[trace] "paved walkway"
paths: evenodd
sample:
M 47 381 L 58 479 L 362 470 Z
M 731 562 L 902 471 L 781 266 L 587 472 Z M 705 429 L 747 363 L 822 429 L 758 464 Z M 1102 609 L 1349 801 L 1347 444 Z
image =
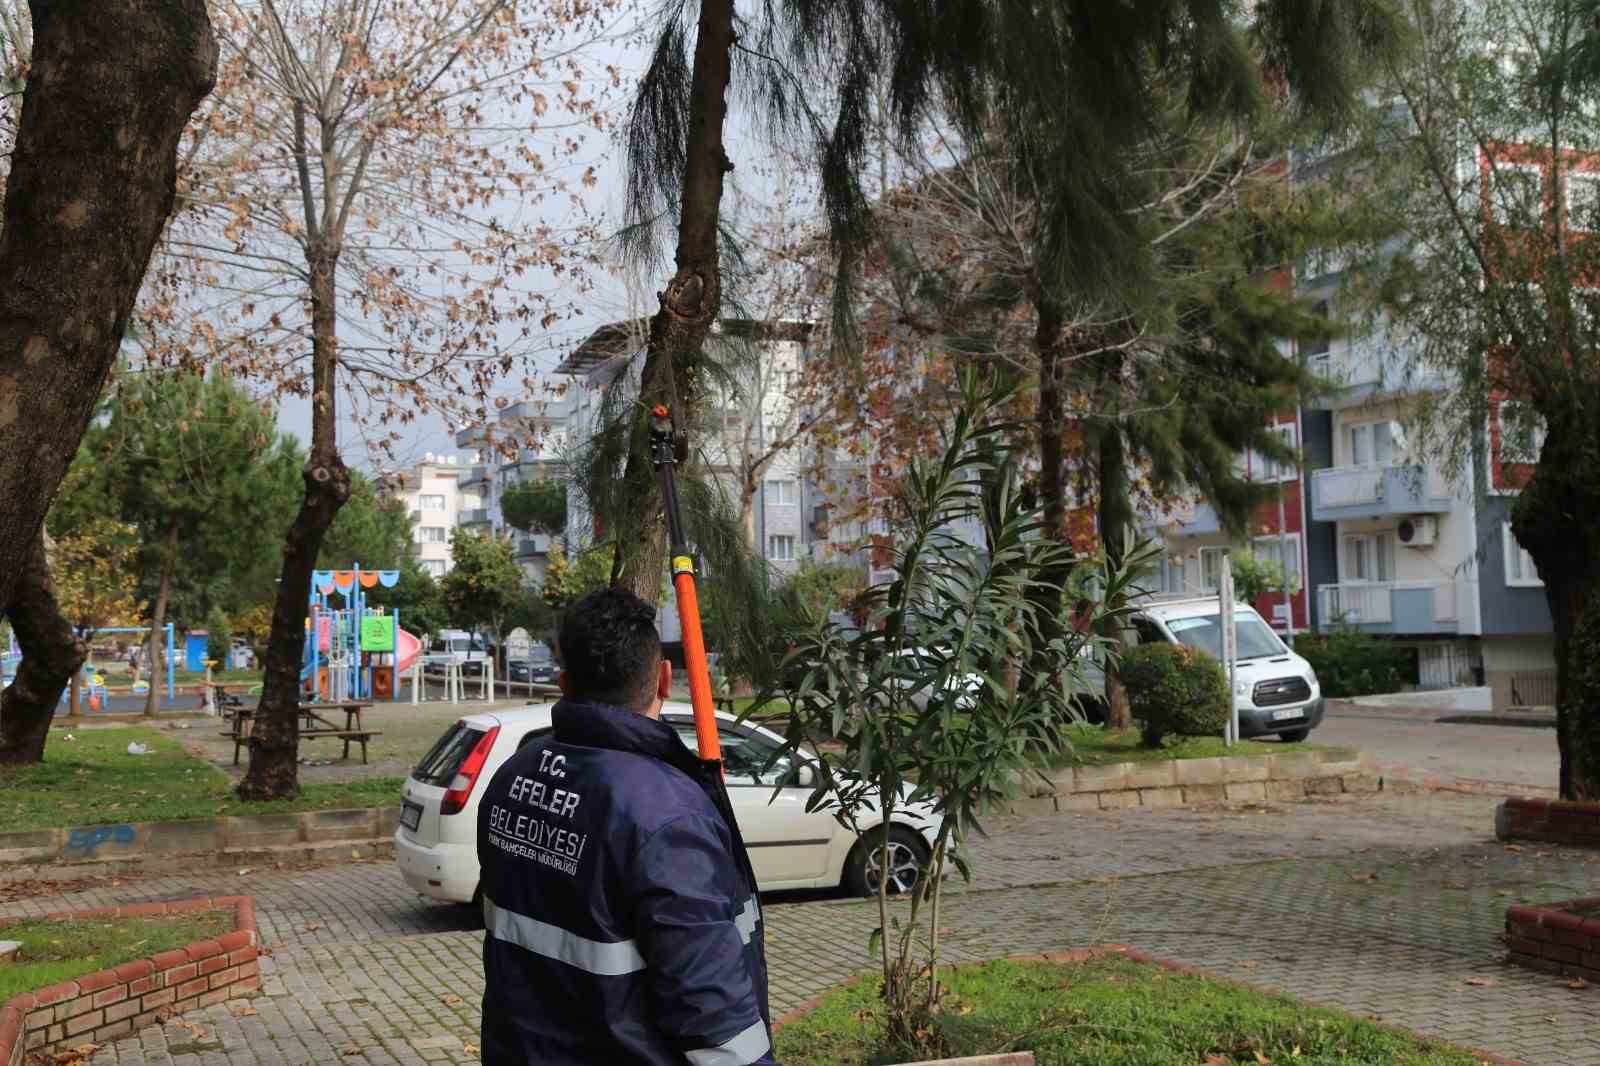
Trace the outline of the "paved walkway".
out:
M 997 821 L 974 850 L 980 877 L 948 911 L 947 958 L 968 960 L 1117 941 L 1226 975 L 1545 1066 L 1600 1066 L 1600 989 L 1570 990 L 1561 982 L 1504 965 L 1498 936 L 1507 902 L 1600 894 L 1600 854 L 1500 846 L 1488 839 L 1490 799 L 1427 794 L 1294 807 L 1263 815 L 1146 811 Z M 316 870 L 205 874 L 124 882 L 69 897 L 71 906 L 247 889 L 257 894 L 262 933 L 274 952 L 263 964 L 263 996 L 198 1012 L 100 1051 L 93 1066 L 259 1066 L 475 1062 L 481 989 L 481 934 L 466 909 L 422 904 L 409 895 L 388 863 L 360 863 Z M 877 922 L 875 906 L 849 900 L 771 898 L 766 908 L 774 1011 L 781 1012 L 867 966 L 866 939 Z M 0 905 L 0 913 L 34 913 L 64 905 L 59 897 Z

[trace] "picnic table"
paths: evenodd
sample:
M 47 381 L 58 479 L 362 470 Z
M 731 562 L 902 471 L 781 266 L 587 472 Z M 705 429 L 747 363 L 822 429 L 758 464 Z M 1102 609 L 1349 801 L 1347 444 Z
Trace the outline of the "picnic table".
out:
M 364 712 L 373 705 L 369 701 L 349 700 L 321 702 L 303 702 L 299 704 L 299 735 L 302 739 L 335 738 L 343 741 L 343 758 L 348 760 L 352 743 L 360 744 L 363 764 L 368 763 L 368 743 L 371 738 L 381 735 L 381 731 L 366 728 L 364 721 Z M 234 765 L 238 766 L 240 749 L 251 741 L 256 709 L 235 705 L 231 709 L 231 726 L 221 734 L 234 740 Z M 329 717 L 343 713 L 343 724 Z

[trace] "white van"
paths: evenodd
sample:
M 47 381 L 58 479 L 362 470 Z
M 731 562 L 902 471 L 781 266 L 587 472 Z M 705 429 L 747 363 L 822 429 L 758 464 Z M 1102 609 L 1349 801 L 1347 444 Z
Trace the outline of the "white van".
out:
M 1235 691 L 1241 738 L 1275 735 L 1285 741 L 1303 741 L 1322 721 L 1324 709 L 1318 681 L 1310 664 L 1290 650 L 1258 613 L 1246 604 L 1236 604 L 1234 613 L 1237 643 Z M 1130 620 L 1137 643 L 1163 642 L 1185 644 L 1221 659 L 1220 605 L 1216 597 L 1146 604 Z

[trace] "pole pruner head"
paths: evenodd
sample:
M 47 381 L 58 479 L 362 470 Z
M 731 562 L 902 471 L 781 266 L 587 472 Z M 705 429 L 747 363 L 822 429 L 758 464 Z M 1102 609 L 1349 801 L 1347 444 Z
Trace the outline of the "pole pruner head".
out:
M 687 441 L 676 433 L 670 409 L 665 404 L 657 404 L 650 410 L 650 445 L 652 461 L 658 467 L 681 461 L 687 456 Z

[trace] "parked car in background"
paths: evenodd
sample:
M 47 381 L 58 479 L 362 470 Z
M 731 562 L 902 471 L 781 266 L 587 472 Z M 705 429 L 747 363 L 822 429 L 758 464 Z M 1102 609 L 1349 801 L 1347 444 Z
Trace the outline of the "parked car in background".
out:
M 803 764 L 796 769 L 788 756 L 766 768 L 784 742 L 777 734 L 724 713 L 717 715 L 728 790 L 761 890 L 843 887 L 854 895 L 873 895 L 884 878 L 893 893 L 913 889 L 930 852 L 939 819 L 931 802 L 896 807 L 892 815 L 886 872 L 872 830 L 883 825 L 875 810 L 862 820 L 863 838 L 840 824 L 831 812 L 807 810 L 815 782 L 811 766 Z M 470 715 L 453 724 L 415 768 L 402 788 L 400 825 L 394 837 L 397 864 L 407 885 L 428 898 L 466 903 L 477 900 L 480 873 L 476 850 L 478 808 L 484 785 L 518 748 L 551 730 L 551 706 L 531 704 L 523 708 Z M 661 714 L 691 749 L 696 744 L 691 706 L 670 701 Z M 795 787 L 774 788 L 795 770 Z
M 1241 738 L 1275 735 L 1286 742 L 1303 741 L 1323 720 L 1324 708 L 1320 687 L 1311 664 L 1290 650 L 1258 613 L 1246 604 L 1236 604 L 1234 613 L 1237 644 L 1235 659 L 1235 690 Z M 1222 661 L 1222 638 L 1220 605 L 1216 597 L 1145 604 L 1130 621 L 1138 643 L 1169 642 L 1197 648 Z
M 555 685 L 560 669 L 550 649 L 542 644 L 534 644 L 526 659 L 514 659 L 507 663 L 507 679 L 514 682 Z
M 453 662 L 460 664 L 465 674 L 477 674 L 482 672 L 484 662 L 488 659 L 488 649 L 482 637 L 460 629 L 444 629 L 431 638 L 423 657 L 425 665 L 438 667 Z

